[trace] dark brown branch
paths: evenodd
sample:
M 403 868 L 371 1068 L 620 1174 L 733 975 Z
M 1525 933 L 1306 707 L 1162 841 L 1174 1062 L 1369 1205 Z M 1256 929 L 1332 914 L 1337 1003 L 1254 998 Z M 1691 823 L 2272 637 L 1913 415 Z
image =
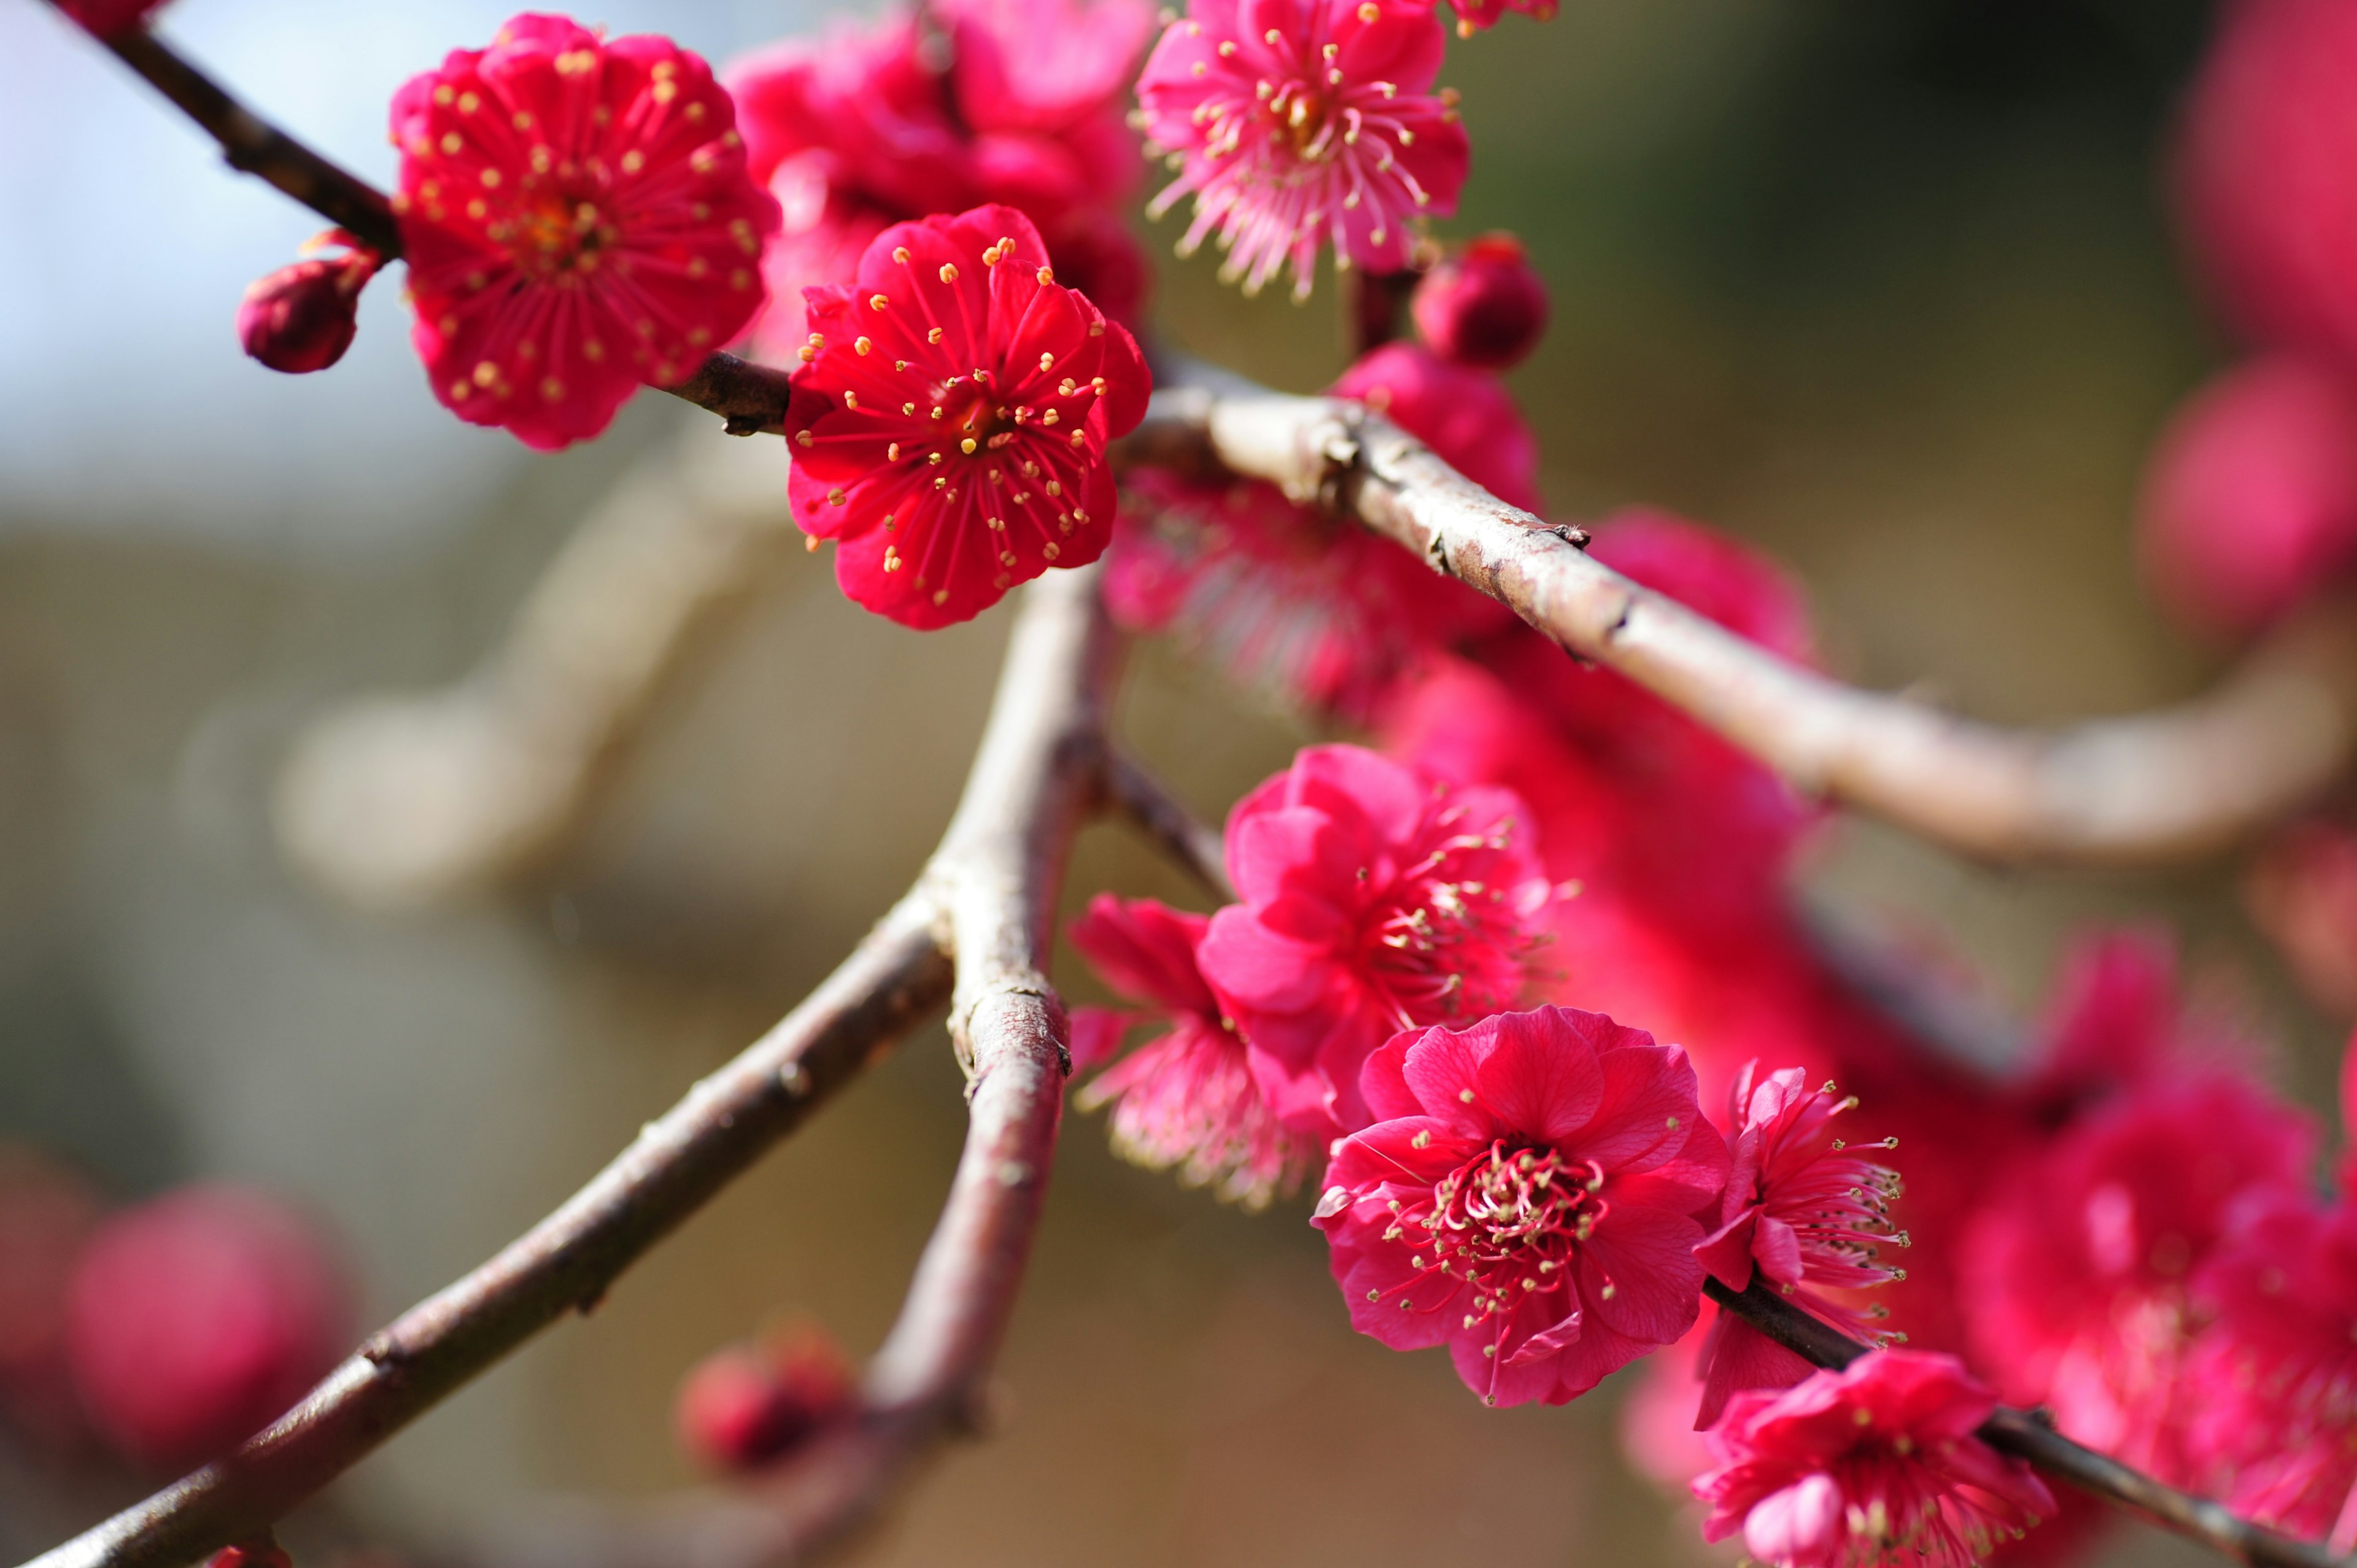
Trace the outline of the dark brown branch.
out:
M 755 363 L 726 353 L 713 354 L 689 381 L 662 390 L 721 416 L 728 435 L 780 434 L 791 397 L 789 372 Z
M 1115 749 L 1108 754 L 1103 770 L 1106 800 L 1210 891 L 1226 901 L 1237 897 L 1225 867 L 1223 840 L 1220 831 L 1201 822 L 1157 779 L 1125 752 Z
M 2346 1561 L 2320 1545 L 2294 1539 L 2241 1519 L 2219 1504 L 2182 1492 L 2061 1435 L 2036 1414 L 2002 1407 L 1978 1431 L 1984 1440 L 2091 1494 L 2139 1512 L 2158 1524 L 2255 1568 L 2349 1568 Z M 1870 1348 L 1776 1294 L 1758 1277 L 1739 1294 L 1712 1279 L 1706 1282 L 1706 1294 L 1779 1343 L 1822 1368 L 1846 1368 Z
M 2357 618 L 2344 603 L 2316 604 L 2275 633 L 2211 693 L 2171 710 L 2043 732 L 1981 725 L 1903 696 L 1857 690 L 1779 658 L 1587 557 L 1579 529 L 1548 522 L 1491 497 L 1383 417 L 1355 403 L 1273 394 L 1224 372 L 1182 361 L 1165 363 L 1152 416 L 1128 442 L 1163 462 L 1211 463 L 1336 507 L 1508 607 L 1569 651 L 1624 673 L 1770 764 L 1803 789 L 1872 812 L 1964 853 L 2001 861 L 2159 862 L 2207 854 L 2295 808 L 2344 772 L 2357 746 Z
M 343 229 L 387 262 L 400 255 L 403 242 L 386 195 L 248 110 L 210 77 L 144 29 L 134 27 L 99 41 L 215 138 L 231 167 L 257 176 Z
M 940 1437 L 968 1423 L 1022 1277 L 1050 1160 L 1067 1069 L 1063 1006 L 1043 974 L 1065 851 L 1080 819 L 1099 799 L 1104 706 L 1118 649 L 1098 607 L 1094 569 L 1053 574 L 1028 591 L 988 730 L 957 815 L 918 886 L 807 1003 L 664 1115 L 578 1195 L 491 1261 L 385 1328 L 276 1424 L 231 1455 L 35 1561 L 38 1568 L 173 1568 L 264 1528 L 349 1468 L 412 1420 L 568 1311 L 592 1307 L 620 1273 L 947 995 L 952 1029 L 971 1075 L 972 1128 L 951 1197 L 899 1320 L 870 1372 L 861 1415 L 797 1467 L 797 1505 L 780 1509 L 777 1556 L 791 1561 L 856 1523 Z
M 2030 1043 L 2022 1026 L 2002 1008 L 1959 982 L 1950 980 L 1897 943 L 1861 915 L 1849 912 L 1830 898 L 1803 892 L 1795 897 L 1795 916 L 1818 957 L 1852 994 L 1937 1055 L 1984 1077 L 1999 1078 L 2023 1068 L 2029 1058 Z

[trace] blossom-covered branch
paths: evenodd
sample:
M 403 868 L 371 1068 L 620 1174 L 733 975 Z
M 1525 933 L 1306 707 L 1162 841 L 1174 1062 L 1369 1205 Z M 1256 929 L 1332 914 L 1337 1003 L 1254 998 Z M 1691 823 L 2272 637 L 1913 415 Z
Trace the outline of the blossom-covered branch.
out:
M 945 997 L 972 1082 L 973 1126 L 952 1192 L 901 1317 L 872 1369 L 856 1418 L 812 1448 L 775 1517 L 789 1551 L 833 1538 L 879 1499 L 909 1462 L 964 1420 L 1005 1328 L 1038 1218 L 1066 1074 L 1062 1004 L 1042 973 L 1065 850 L 1081 817 L 1096 804 L 1114 639 L 1097 608 L 1095 572 L 1054 575 L 1028 600 L 988 730 L 956 817 L 918 885 L 812 997 L 738 1058 L 703 1081 L 565 1206 L 487 1263 L 380 1331 L 293 1411 L 233 1453 L 37 1560 L 39 1568 L 156 1568 L 188 1562 L 258 1530 L 339 1476 L 404 1426 L 570 1310 L 588 1311 L 621 1273 Z
M 2357 629 L 2330 600 L 2296 615 L 2211 693 L 2172 710 L 2042 733 L 1979 725 L 1903 696 L 1859 691 L 1776 657 L 1587 557 L 1576 527 L 1548 523 L 1483 491 L 1379 413 L 1342 401 L 1275 395 L 1211 367 L 1183 361 L 1165 366 L 1154 413 L 1134 440 L 1157 461 L 1215 459 L 1233 472 L 1325 499 L 1511 608 L 1571 652 L 1620 672 L 1769 762 L 1802 789 L 1868 811 L 1964 853 L 2001 861 L 2158 862 L 2212 851 L 2300 804 L 2342 772 L 2357 742 Z M 1203 452 L 1178 450 L 1190 435 Z
M 2000 1407 L 1977 1434 L 1993 1447 L 2014 1455 L 2093 1495 L 2133 1509 L 2175 1532 L 2201 1541 L 2253 1568 L 2346 1568 L 2342 1558 L 2321 1545 L 2297 1540 L 2244 1520 L 2217 1503 L 2191 1496 L 2068 1438 L 2034 1413 Z M 1781 1297 L 1764 1280 L 1755 1278 L 1748 1289 L 1737 1293 L 1713 1278 L 1704 1288 L 1712 1300 L 1784 1348 L 1819 1367 L 1843 1369 L 1868 1353 L 1869 1348 Z

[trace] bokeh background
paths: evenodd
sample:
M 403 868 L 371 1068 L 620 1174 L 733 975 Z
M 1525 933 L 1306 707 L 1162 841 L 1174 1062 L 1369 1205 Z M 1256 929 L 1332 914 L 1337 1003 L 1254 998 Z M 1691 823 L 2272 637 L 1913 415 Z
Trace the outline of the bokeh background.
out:
M 427 396 L 394 289 L 370 295 L 353 354 L 328 375 L 282 379 L 241 358 L 230 322 L 242 284 L 285 260 L 318 221 L 221 167 L 205 143 L 37 0 L 0 0 L 0 1133 L 69 1152 L 126 1197 L 206 1174 L 268 1183 L 333 1222 L 377 1320 L 464 1271 L 569 1192 L 651 1115 L 792 1003 L 905 885 L 943 823 L 979 726 L 1008 611 L 926 638 L 865 616 L 837 596 L 822 556 L 782 563 L 665 709 L 582 850 L 528 893 L 436 914 L 361 918 L 309 890 L 279 862 L 265 816 L 274 771 L 300 725 L 348 695 L 447 682 L 479 660 L 570 527 L 639 451 L 683 439 L 785 481 L 782 450 L 733 450 L 710 420 L 642 398 L 602 444 L 549 459 L 451 420 Z M 2168 407 L 2222 356 L 2174 249 L 2158 159 L 2209 16 L 2196 0 L 1574 0 L 1451 48 L 1477 158 L 1455 232 L 1517 229 L 1555 291 L 1553 335 L 1512 380 L 1544 440 L 1550 506 L 1571 516 L 1643 499 L 1706 519 L 1775 553 L 1805 581 L 1833 666 L 1867 683 L 1916 686 L 1979 716 L 2020 723 L 2136 708 L 2198 690 L 2217 659 L 2169 629 L 2136 585 L 2128 528 L 2141 455 Z M 867 1552 L 878 1565 L 1703 1563 L 1692 1520 L 1619 1457 L 1613 1387 L 1569 1410 L 1483 1411 L 1437 1355 L 1398 1357 L 1349 1333 L 1301 1201 L 1251 1219 L 1113 1161 L 1093 1120 L 1072 1119 L 1005 1375 L 1008 1419 L 995 1443 L 956 1453 Z M 704 1351 L 789 1313 L 817 1316 L 858 1352 L 881 1337 L 937 1208 L 963 1125 L 958 1074 L 933 1026 L 628 1277 L 593 1317 L 563 1325 L 359 1470 L 339 1506 L 402 1541 L 465 1541 L 567 1494 L 655 1495 L 692 1479 L 669 1426 L 675 1381 Z M 1813 864 L 1823 891 L 1967 953 L 2008 1005 L 2034 1007 L 2069 933 L 2096 920 L 2161 920 L 2182 939 L 2198 984 L 2257 1021 L 2294 1095 L 2324 1105 L 2341 1026 L 2305 1009 L 2243 915 L 2232 865 L 2173 875 L 1993 874 L 1866 824 L 1836 823 Z M 179 0 L 163 29 L 285 123 L 371 177 L 390 177 L 382 107 L 399 80 L 504 19 L 495 0 Z M 1209 815 L 1282 764 L 1308 733 L 1150 646 L 1135 658 L 1123 729 Z M 1251 301 L 1166 258 L 1157 318 L 1168 338 L 1279 386 L 1314 389 L 1344 363 L 1337 294 Z M 668 32 L 716 58 L 816 21 L 814 2 L 615 0 L 582 18 Z M 1115 829 L 1091 830 L 1070 886 L 1200 899 Z M 0 1511 L 0 1548 L 28 1552 L 82 1521 L 91 1499 L 43 1495 Z M 2174 1560 L 2181 1548 L 2131 1535 L 2116 1560 Z

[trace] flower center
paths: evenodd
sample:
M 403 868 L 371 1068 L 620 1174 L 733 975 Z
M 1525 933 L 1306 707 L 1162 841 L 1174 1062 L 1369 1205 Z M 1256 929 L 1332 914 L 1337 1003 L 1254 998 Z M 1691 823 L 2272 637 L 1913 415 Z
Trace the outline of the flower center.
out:
M 1391 999 L 1400 1027 L 1421 1027 L 1512 1009 L 1524 989 L 1526 960 L 1535 943 L 1501 889 L 1480 874 L 1494 865 L 1501 843 L 1482 835 L 1442 832 L 1438 845 L 1404 873 L 1367 913 L 1361 945 L 1369 979 Z M 1447 829 L 1453 812 L 1435 825 Z
M 1296 155 L 1309 162 L 1332 156 L 1340 144 L 1334 123 L 1333 108 L 1325 96 L 1299 79 L 1288 81 L 1267 101 L 1267 110 L 1290 139 Z
M 506 220 L 491 226 L 490 238 L 508 248 L 525 274 L 543 281 L 564 274 L 593 272 L 598 263 L 600 252 L 619 239 L 619 229 L 594 200 L 551 192 L 528 199 L 515 207 Z
M 1566 1286 L 1570 1262 L 1610 1205 L 1599 1197 L 1605 1176 L 1595 1161 L 1572 1161 L 1555 1149 L 1514 1144 L 1501 1138 L 1436 1184 L 1428 1201 L 1402 1208 L 1384 1239 L 1407 1244 L 1418 1282 L 1438 1273 L 1474 1287 L 1464 1327 L 1512 1314 L 1523 1299 Z

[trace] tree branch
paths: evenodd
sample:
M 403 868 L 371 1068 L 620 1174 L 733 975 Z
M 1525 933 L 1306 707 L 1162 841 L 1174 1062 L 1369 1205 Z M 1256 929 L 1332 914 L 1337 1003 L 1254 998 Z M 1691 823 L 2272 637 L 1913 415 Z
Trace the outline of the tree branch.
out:
M 2170 710 L 2050 731 L 2011 730 L 1964 720 L 1905 697 L 1857 690 L 1782 660 L 1587 557 L 1579 529 L 1548 522 L 1491 497 L 1383 417 L 1351 403 L 1277 395 L 1200 363 L 1167 361 L 1147 424 L 1125 441 L 1161 462 L 1211 463 L 1335 507 L 1509 607 L 1570 652 L 1621 672 L 1764 760 L 1803 789 L 1874 813 L 1959 851 L 1998 861 L 2158 862 L 2212 852 L 2299 804 L 2344 771 L 2357 745 L 2357 619 L 2343 604 L 2319 604 L 2294 617 L 2209 694 Z
M 260 1530 L 334 1479 L 404 1426 L 569 1310 L 588 1310 L 621 1273 L 943 998 L 971 1079 L 972 1128 L 952 1190 L 899 1320 L 870 1371 L 860 1416 L 797 1466 L 798 1506 L 780 1509 L 779 1552 L 789 1560 L 842 1535 L 943 1434 L 966 1423 L 1008 1318 L 1038 1219 L 1068 1070 L 1063 1006 L 1043 974 L 1065 852 L 1081 816 L 1098 802 L 1104 710 L 1118 649 L 1097 604 L 1095 570 L 1055 573 L 1028 590 L 988 729 L 956 817 L 919 884 L 820 989 L 761 1040 L 701 1084 L 563 1207 L 484 1265 L 378 1333 L 291 1412 L 233 1453 L 37 1560 L 34 1568 L 175 1568 Z
M 387 262 L 400 255 L 404 247 L 389 199 L 382 192 L 247 109 L 217 82 L 144 28 L 135 27 L 98 40 L 215 138 L 231 167 L 257 176 L 339 226 Z
M 1118 748 L 1109 751 L 1103 770 L 1107 801 L 1207 889 L 1225 901 L 1238 897 L 1225 869 L 1223 838 L 1219 830 L 1202 822 L 1135 759 Z
M 2241 1519 L 2219 1504 L 2187 1494 L 2063 1436 L 2037 1414 L 2002 1407 L 1978 1431 L 1985 1441 L 2072 1484 L 2083 1491 L 2135 1510 L 2170 1530 L 2203 1543 L 2254 1568 L 2348 1568 L 2347 1562 L 2320 1545 L 2294 1539 Z M 1780 1296 L 1757 1277 L 1744 1292 L 1733 1292 L 1714 1278 L 1706 1281 L 1705 1293 L 1722 1308 L 1744 1319 L 1771 1339 L 1818 1366 L 1837 1369 L 1848 1366 L 1870 1348 Z

